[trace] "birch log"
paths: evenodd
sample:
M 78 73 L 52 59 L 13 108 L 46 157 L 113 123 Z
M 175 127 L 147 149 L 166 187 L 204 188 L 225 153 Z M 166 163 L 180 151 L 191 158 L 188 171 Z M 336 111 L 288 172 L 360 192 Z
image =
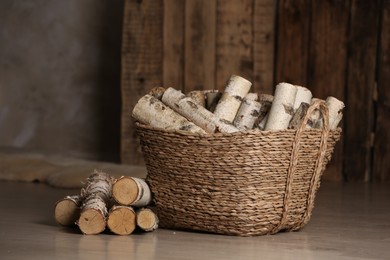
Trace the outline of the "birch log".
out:
M 266 122 L 268 118 L 268 114 L 274 98 L 272 95 L 266 94 L 261 94 L 259 97 L 259 101 L 261 105 L 260 109 L 259 116 L 255 124 L 259 129 L 264 130 Z
M 151 89 L 149 93 L 148 94 L 156 98 L 156 99 L 161 100 L 162 97 L 165 91 L 165 88 L 161 87 L 156 87 L 152 89 Z
M 136 227 L 136 214 L 133 208 L 132 207 L 116 205 L 110 209 L 108 216 L 107 225 L 110 230 L 115 234 L 120 235 L 128 235 L 132 233 L 135 229 Z
M 178 101 L 186 97 L 180 90 L 177 90 L 171 87 L 170 87 L 168 88 L 167 88 L 163 96 L 162 97 L 162 101 L 163 103 L 171 108 L 176 111 L 176 109 L 175 108 Z
M 233 126 L 230 122 L 226 122 L 218 118 L 211 112 L 204 107 L 197 105 L 195 101 L 191 97 L 187 97 L 180 91 L 172 88 L 168 88 L 165 92 L 162 98 L 162 101 L 173 110 L 195 124 L 197 126 L 201 128 L 206 132 L 213 133 L 217 131 L 227 133 L 235 132 L 240 131 Z
M 159 220 L 157 216 L 151 209 L 147 208 L 143 208 L 137 211 L 137 226 L 141 228 L 142 230 L 147 231 L 152 231 L 158 228 L 158 226 Z
M 253 129 L 253 127 L 257 119 L 258 119 L 261 106 L 261 104 L 255 100 L 249 99 L 246 97 L 241 104 L 241 105 L 234 120 L 234 126 L 243 131 Z M 248 97 L 251 98 L 253 97 Z
M 56 222 L 60 224 L 60 225 L 67 226 L 75 225 L 76 221 L 79 219 L 80 215 L 80 208 L 82 201 L 82 197 L 79 195 L 76 195 L 72 196 L 68 196 L 58 201 L 55 205 L 55 214 L 54 212 Z
M 214 114 L 219 118 L 228 122 L 232 123 L 235 117 L 243 99 L 249 92 L 251 86 L 251 82 L 239 76 L 233 75 L 229 80 L 228 84 L 225 89 L 225 90 L 216 107 Z
M 129 205 L 133 206 L 142 207 L 146 206 L 150 203 L 152 198 L 151 196 L 151 192 L 149 187 L 145 181 L 139 178 L 123 176 L 114 182 L 112 190 L 112 196 L 116 202 L 117 202 L 121 205 L 129 206 Z
M 294 112 L 293 108 L 297 91 L 297 87 L 288 83 L 279 83 L 276 87 L 275 91 L 274 100 L 271 107 L 265 127 L 265 130 L 280 130 L 287 129 Z
M 140 99 L 135 106 L 132 112 L 132 116 L 138 121 L 143 124 L 149 125 L 153 127 L 160 128 L 167 130 L 183 130 L 188 131 L 192 133 L 205 134 L 205 131 L 177 113 L 157 99 L 150 95 L 146 95 Z M 164 98 L 164 94 L 162 98 Z
M 175 110 L 180 114 L 196 125 L 200 127 L 209 133 L 213 133 L 217 131 L 227 133 L 240 131 L 228 122 L 225 122 L 216 117 L 215 115 L 205 108 L 196 104 L 189 96 L 185 98 L 181 99 L 172 105 Z
M 206 91 L 206 107 L 210 112 L 214 113 L 216 107 L 222 95 L 222 93 L 217 90 L 212 90 L 210 91 Z
M 299 107 L 298 108 L 295 112 L 289 124 L 288 128 L 291 129 L 297 129 L 300 127 L 305 116 L 309 107 L 309 104 L 304 102 L 301 102 Z M 311 123 L 310 122 L 310 127 L 312 127 Z M 308 123 L 309 125 L 309 122 Z
M 112 187 L 112 183 L 113 179 L 106 173 L 95 170 L 93 174 L 87 179 L 86 187 L 82 189 L 81 194 L 85 199 L 81 208 L 80 218 L 78 219 L 77 224 L 82 232 L 85 234 L 96 234 L 100 233 L 104 230 L 106 226 L 107 210 L 107 205 L 111 198 Z
M 198 90 L 196 91 L 192 91 L 187 94 L 187 96 L 191 98 L 197 105 L 204 107 L 206 107 L 206 99 L 204 91 L 200 91 Z
M 322 115 L 319 109 L 317 109 L 319 108 L 315 109 L 310 117 L 309 121 L 308 122 L 308 128 L 322 128 L 323 124 L 322 117 Z M 316 98 L 312 98 L 311 104 L 312 104 L 317 101 L 323 101 L 322 99 Z
M 336 129 L 341 120 L 343 116 L 343 115 L 342 111 L 345 106 L 343 102 L 334 97 L 331 96 L 326 99 L 326 103 L 328 107 L 329 111 L 329 121 L 330 129 Z
M 300 86 L 295 86 L 297 87 L 297 91 L 294 104 L 294 112 L 297 111 L 297 110 L 302 102 L 309 104 L 311 104 L 312 94 L 310 90 L 304 87 Z
M 259 101 L 259 95 L 256 93 L 248 93 L 245 97 L 245 99 L 249 100 L 258 101 Z

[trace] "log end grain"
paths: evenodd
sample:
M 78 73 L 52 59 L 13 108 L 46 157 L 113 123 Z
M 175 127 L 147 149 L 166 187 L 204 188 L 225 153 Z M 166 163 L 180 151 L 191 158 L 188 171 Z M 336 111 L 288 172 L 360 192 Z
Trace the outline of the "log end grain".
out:
M 80 215 L 80 209 L 76 202 L 72 200 L 66 199 L 56 202 L 54 216 L 55 214 L 55 220 L 61 225 L 66 226 L 70 226 L 75 224 Z
M 148 231 L 152 231 L 158 228 L 158 223 L 159 221 L 157 216 L 151 209 L 145 208 L 140 210 L 137 213 L 137 225 L 143 230 Z
M 98 234 L 104 231 L 106 227 L 106 222 L 105 218 L 99 210 L 94 209 L 90 208 L 92 209 L 87 209 L 82 211 L 79 219 L 77 223 L 79 227 L 83 234 L 90 235 Z
M 113 197 L 115 201 L 122 205 L 130 205 L 138 199 L 139 193 L 139 189 L 137 183 L 131 178 L 125 177 L 123 177 L 119 179 L 113 184 L 112 193 L 112 197 Z
M 125 207 L 119 206 L 121 207 L 113 207 L 109 214 L 108 218 L 107 223 L 108 228 L 115 234 L 120 235 L 128 235 L 132 233 L 135 229 L 136 225 L 136 215 L 134 211 L 131 207 Z

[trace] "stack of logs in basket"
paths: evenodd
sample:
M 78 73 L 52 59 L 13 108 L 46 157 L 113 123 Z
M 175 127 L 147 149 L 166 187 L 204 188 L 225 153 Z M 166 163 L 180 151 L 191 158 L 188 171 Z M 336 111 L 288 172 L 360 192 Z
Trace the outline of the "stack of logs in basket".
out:
M 116 179 L 105 173 L 95 170 L 89 177 L 84 188 L 82 188 L 79 195 L 68 196 L 58 201 L 55 206 L 55 218 L 58 223 L 64 226 L 71 226 L 76 224 L 80 229 L 83 234 L 99 234 L 108 228 L 112 233 L 120 235 L 130 235 L 137 227 L 141 230 L 146 231 L 154 231 L 158 226 L 158 218 L 151 208 L 147 207 L 151 201 L 151 195 L 149 187 L 144 180 L 132 177 L 123 177 Z
M 274 95 L 254 93 L 249 93 L 252 83 L 240 76 L 232 75 L 223 93 L 214 90 L 204 91 L 193 91 L 185 95 L 181 91 L 170 88 L 157 87 L 141 98 L 133 109 L 132 116 L 142 124 L 161 129 L 177 131 L 188 131 L 195 134 L 207 134 L 219 132 L 226 133 L 251 130 L 273 130 L 296 129 L 300 126 L 308 108 L 317 99 L 312 97 L 311 91 L 307 88 L 286 83 L 281 83 L 276 86 Z M 326 102 L 329 112 L 329 123 L 330 129 L 336 129 L 342 118 L 343 102 L 333 97 L 327 97 Z M 311 116 L 307 123 L 306 128 L 322 128 L 322 116 L 318 109 Z

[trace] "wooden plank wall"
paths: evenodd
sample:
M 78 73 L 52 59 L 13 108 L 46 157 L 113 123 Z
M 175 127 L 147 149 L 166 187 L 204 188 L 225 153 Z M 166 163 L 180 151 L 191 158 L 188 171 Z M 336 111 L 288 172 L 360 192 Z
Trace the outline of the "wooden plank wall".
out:
M 123 37 L 122 84 L 123 95 L 122 130 L 122 162 L 130 164 L 142 164 L 142 158 L 130 116 L 131 110 L 139 98 L 155 86 L 170 86 L 186 91 L 208 89 L 222 89 L 231 74 L 238 74 L 252 81 L 254 90 L 265 93 L 272 93 L 276 83 L 284 81 L 309 87 L 315 96 L 323 99 L 331 95 L 345 101 L 346 105 L 344 119 L 342 123 L 343 131 L 342 139 L 336 147 L 333 159 L 323 178 L 334 181 L 390 181 L 390 151 L 389 124 L 390 88 L 385 86 L 390 79 L 389 47 L 390 43 L 390 0 L 328 0 L 324 1 L 306 0 L 168 0 L 161 1 L 145 0 L 126 0 Z

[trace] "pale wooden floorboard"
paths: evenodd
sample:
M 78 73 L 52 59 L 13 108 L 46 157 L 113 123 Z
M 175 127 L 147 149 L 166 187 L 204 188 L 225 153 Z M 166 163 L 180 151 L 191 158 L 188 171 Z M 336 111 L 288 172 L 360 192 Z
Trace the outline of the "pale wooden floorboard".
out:
M 77 193 L 77 190 L 55 189 L 43 184 L 8 182 L 0 182 L 0 259 L 390 259 L 390 187 L 385 185 L 343 184 L 323 183 L 318 195 L 312 219 L 302 231 L 267 236 L 247 238 L 160 229 L 152 233 L 126 236 L 118 236 L 107 233 L 89 236 L 81 235 L 78 230 L 59 227 L 53 220 L 53 206 L 56 200 L 68 194 Z

